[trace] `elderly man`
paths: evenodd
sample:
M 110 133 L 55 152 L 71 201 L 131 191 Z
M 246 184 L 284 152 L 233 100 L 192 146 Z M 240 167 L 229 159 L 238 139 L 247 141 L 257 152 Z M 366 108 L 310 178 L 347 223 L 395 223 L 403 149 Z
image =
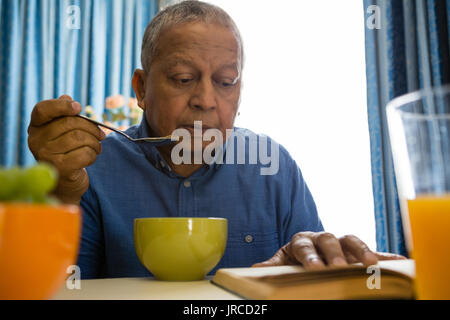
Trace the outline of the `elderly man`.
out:
M 116 134 L 106 137 L 99 128 L 83 119 L 73 116 L 81 112 L 81 105 L 65 95 L 58 99 L 39 102 L 33 110 L 29 131 L 29 146 L 36 159 L 52 163 L 59 169 L 60 177 L 56 195 L 66 203 L 80 204 L 84 211 L 82 239 L 78 260 L 82 278 L 146 276 L 151 275 L 140 263 L 135 253 L 133 242 L 133 219 L 141 217 L 223 217 L 229 220 L 229 236 L 225 254 L 217 267 L 234 267 L 301 264 L 308 268 L 322 268 L 328 265 L 342 265 L 359 261 L 370 266 L 380 259 L 401 257 L 373 252 L 356 236 L 336 237 L 324 231 L 312 197 L 298 167 L 287 151 L 269 139 L 268 144 L 279 149 L 278 158 L 279 170 L 274 174 L 261 174 L 261 163 L 230 164 L 217 161 L 209 162 L 174 161 L 172 150 L 177 146 L 176 142 L 160 145 L 148 143 L 133 143 Z M 249 142 L 250 131 L 233 126 L 239 106 L 243 65 L 243 47 L 239 32 L 232 20 L 222 9 L 199 1 L 187 1 L 167 8 L 156 16 L 146 29 L 142 47 L 142 70 L 135 70 L 132 83 L 139 105 L 145 112 L 141 125 L 129 128 L 127 132 L 131 137 L 166 136 L 181 128 L 195 135 L 194 121 L 201 121 L 203 134 L 205 129 L 215 129 L 227 139 L 227 130 L 233 130 L 233 136 Z M 204 151 L 208 144 L 204 140 L 199 148 Z M 196 151 L 194 146 L 188 158 Z M 224 154 L 230 151 L 225 147 Z

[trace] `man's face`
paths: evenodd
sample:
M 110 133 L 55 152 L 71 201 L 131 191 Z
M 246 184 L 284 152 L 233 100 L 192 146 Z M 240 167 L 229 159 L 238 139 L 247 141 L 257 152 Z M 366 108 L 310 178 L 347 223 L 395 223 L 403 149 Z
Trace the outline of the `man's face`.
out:
M 187 128 L 193 134 L 194 121 L 202 121 L 203 130 L 214 128 L 220 130 L 225 141 L 227 129 L 232 129 L 239 102 L 241 81 L 240 74 L 240 60 L 238 43 L 231 31 L 219 25 L 197 22 L 175 26 L 163 32 L 160 38 L 157 57 L 153 61 L 145 85 L 145 95 L 143 99 L 147 120 L 154 134 L 158 136 L 170 135 L 176 128 Z M 204 142 L 204 147 L 210 142 Z

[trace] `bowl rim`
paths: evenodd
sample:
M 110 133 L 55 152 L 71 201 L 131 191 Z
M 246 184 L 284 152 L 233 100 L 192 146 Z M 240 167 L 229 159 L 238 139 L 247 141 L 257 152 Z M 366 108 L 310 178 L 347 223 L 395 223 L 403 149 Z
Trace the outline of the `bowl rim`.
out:
M 212 221 L 216 220 L 221 221 L 228 221 L 228 219 L 227 218 L 217 217 L 145 217 L 141 218 L 135 218 L 134 221 L 169 221 L 180 220 L 178 221 L 185 220 L 191 220 L 202 221 L 200 220 L 207 221 Z

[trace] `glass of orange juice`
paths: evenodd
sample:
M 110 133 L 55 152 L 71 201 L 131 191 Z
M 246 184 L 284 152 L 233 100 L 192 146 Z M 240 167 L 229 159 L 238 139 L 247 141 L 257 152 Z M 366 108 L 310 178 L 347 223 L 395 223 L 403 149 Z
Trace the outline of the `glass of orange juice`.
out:
M 389 133 L 393 157 L 405 236 L 409 253 L 416 263 L 416 293 L 418 299 L 450 299 L 450 85 L 436 88 L 431 88 L 415 92 L 393 99 L 387 106 L 387 116 L 389 128 Z

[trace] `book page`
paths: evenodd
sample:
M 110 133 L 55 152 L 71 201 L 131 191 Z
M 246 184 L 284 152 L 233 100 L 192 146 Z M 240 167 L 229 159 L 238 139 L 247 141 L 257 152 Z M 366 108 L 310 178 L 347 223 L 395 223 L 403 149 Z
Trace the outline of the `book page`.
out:
M 344 267 L 330 267 L 325 269 L 314 271 L 309 271 L 298 265 L 276 266 L 271 267 L 243 268 L 225 268 L 220 270 L 234 274 L 240 277 L 248 277 L 253 278 L 268 277 L 268 278 L 276 276 L 295 274 L 303 278 L 316 278 L 324 276 L 333 277 L 331 276 L 345 275 L 346 273 L 353 274 L 357 271 L 366 273 L 367 267 L 362 265 L 361 262 Z M 415 274 L 415 265 L 413 260 L 409 259 L 410 260 L 391 260 L 379 261 L 377 265 L 381 268 L 381 273 L 383 269 L 401 273 L 406 275 L 409 277 L 414 278 Z

